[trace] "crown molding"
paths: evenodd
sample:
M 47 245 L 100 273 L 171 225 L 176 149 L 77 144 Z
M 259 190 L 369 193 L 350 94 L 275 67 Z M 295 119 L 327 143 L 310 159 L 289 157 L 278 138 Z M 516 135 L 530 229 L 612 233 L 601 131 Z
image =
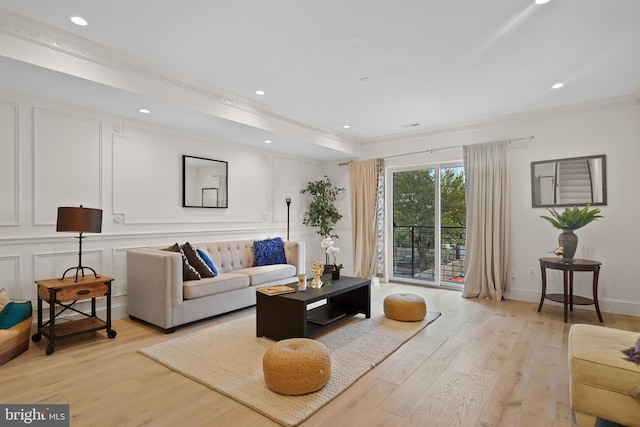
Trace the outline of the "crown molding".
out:
M 206 83 L 142 60 L 136 57 L 75 35 L 4 9 L 0 8 L 0 33 L 26 41 L 68 55 L 122 72 L 156 81 L 208 99 L 224 106 L 278 122 L 318 136 L 338 142 L 356 144 L 360 141 L 350 135 L 338 132 L 303 120 L 288 116 L 257 102 Z
M 425 130 L 381 136 L 361 140 L 362 146 L 370 147 L 401 142 L 409 142 L 423 139 L 468 132 L 521 122 L 535 120 L 542 120 L 554 117 L 560 114 L 575 114 L 590 111 L 618 108 L 624 108 L 640 105 L 640 92 L 634 95 L 628 95 L 585 102 L 521 113 L 517 113 L 473 121 L 429 128 Z

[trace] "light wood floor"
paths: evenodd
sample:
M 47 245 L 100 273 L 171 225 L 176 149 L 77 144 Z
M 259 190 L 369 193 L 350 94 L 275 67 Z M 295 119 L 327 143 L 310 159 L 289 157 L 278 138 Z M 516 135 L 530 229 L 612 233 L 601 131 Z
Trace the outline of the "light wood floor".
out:
M 383 284 L 373 289 L 372 304 L 381 304 L 386 294 L 403 291 L 421 294 L 426 298 L 429 310 L 442 312 L 442 316 L 347 390 L 303 423 L 302 427 L 323 426 L 509 426 L 574 426 L 568 399 L 567 337 L 571 323 L 563 324 L 561 307 L 546 303 L 541 313 L 537 313 L 537 304 L 513 301 L 496 302 L 462 298 L 459 292 L 394 284 Z M 140 348 L 252 313 L 251 308 L 179 329 L 175 334 L 167 335 L 149 326 L 127 319 L 114 321 L 117 338 L 110 340 L 103 331 L 59 341 L 53 355 L 45 356 L 46 338 L 38 343 L 31 343 L 28 351 L 0 368 L 0 402 L 27 404 L 70 404 L 71 426 L 278 426 L 273 421 L 137 353 Z M 640 331 L 640 318 L 603 313 L 605 326 Z M 594 311 L 577 310 L 570 317 L 570 322 L 599 324 Z

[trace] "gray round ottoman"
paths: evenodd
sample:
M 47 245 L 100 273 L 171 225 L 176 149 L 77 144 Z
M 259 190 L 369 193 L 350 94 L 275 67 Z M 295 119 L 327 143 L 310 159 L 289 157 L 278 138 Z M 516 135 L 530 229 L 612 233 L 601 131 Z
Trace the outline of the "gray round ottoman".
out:
M 426 315 L 427 310 L 425 300 L 420 296 L 408 293 L 399 293 L 397 294 L 392 294 L 384 298 L 383 305 L 385 316 L 391 319 L 401 321 L 421 321 Z
M 293 338 L 279 341 L 268 348 L 263 357 L 263 372 L 265 382 L 268 388 L 278 393 L 288 395 L 300 395 L 310 393 L 320 389 L 330 380 L 331 366 L 329 354 L 325 345 L 314 340 L 305 338 Z

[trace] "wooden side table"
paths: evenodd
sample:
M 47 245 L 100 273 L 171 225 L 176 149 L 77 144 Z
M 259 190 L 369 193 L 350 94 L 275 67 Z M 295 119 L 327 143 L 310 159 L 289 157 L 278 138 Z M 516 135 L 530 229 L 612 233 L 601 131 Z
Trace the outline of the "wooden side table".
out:
M 56 339 L 76 335 L 83 333 L 106 329 L 108 338 L 114 338 L 117 334 L 115 330 L 111 329 L 111 283 L 113 279 L 102 275 L 79 276 L 76 282 L 74 276 L 62 279 L 57 278 L 35 281 L 38 287 L 38 317 L 37 332 L 31 337 L 34 342 L 39 342 L 43 334 L 50 341 L 46 349 L 46 354 L 51 355 L 55 349 Z M 96 298 L 106 296 L 106 322 L 96 317 Z M 82 319 L 65 322 L 57 325 L 55 320 L 68 309 L 82 315 Z M 91 298 L 91 314 L 83 312 L 73 306 L 78 301 Z M 43 301 L 49 302 L 49 320 L 43 324 Z M 56 307 L 64 307 L 56 314 Z
M 594 305 L 600 322 L 604 322 L 599 307 L 597 293 L 598 281 L 601 262 L 593 260 L 583 259 L 577 259 L 567 260 L 557 257 L 539 258 L 541 268 L 542 286 L 542 293 L 538 311 L 541 311 L 545 298 L 557 302 L 563 303 L 564 307 L 564 322 L 568 322 L 568 308 L 573 312 L 573 305 Z M 593 299 L 573 295 L 573 277 L 575 271 L 593 272 Z M 547 283 L 546 276 L 546 268 L 563 271 L 563 278 L 564 290 L 563 294 L 546 294 Z

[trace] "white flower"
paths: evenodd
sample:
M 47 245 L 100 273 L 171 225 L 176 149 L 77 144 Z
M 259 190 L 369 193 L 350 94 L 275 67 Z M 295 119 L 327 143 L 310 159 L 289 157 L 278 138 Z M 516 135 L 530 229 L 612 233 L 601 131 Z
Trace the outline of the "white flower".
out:
M 325 253 L 327 254 L 327 263 L 329 263 L 329 258 L 332 254 L 333 258 L 333 264 L 337 264 L 336 255 L 336 253 L 340 251 L 339 247 L 335 246 L 335 242 L 330 238 L 332 237 L 327 237 L 321 240 L 321 247 L 325 249 Z
M 332 237 L 327 237 L 321 240 L 321 247 L 326 249 L 334 245 L 334 241 L 330 238 Z
M 334 258 L 336 252 L 340 252 L 340 247 L 330 246 L 326 248 L 326 253 L 331 254 L 329 255 L 334 254 Z

